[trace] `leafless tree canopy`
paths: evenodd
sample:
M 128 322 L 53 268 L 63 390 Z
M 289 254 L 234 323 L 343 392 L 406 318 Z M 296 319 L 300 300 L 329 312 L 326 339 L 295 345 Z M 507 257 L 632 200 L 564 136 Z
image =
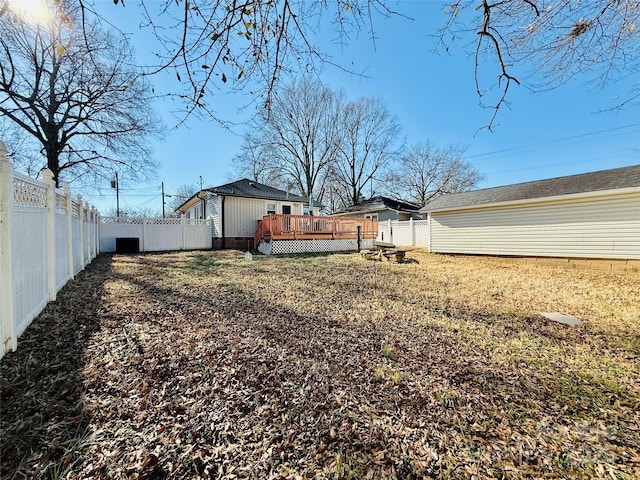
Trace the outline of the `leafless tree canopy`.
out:
M 410 201 L 418 205 L 423 206 L 432 198 L 438 195 L 466 191 L 476 186 L 482 179 L 482 175 L 467 162 L 462 159 L 464 151 L 462 147 L 452 146 L 445 148 L 439 148 L 427 142 L 414 145 L 408 150 L 386 175 L 385 190 L 395 198 Z
M 119 170 L 121 178 L 146 176 L 154 166 L 151 160 L 147 140 L 156 131 L 157 123 L 148 102 L 149 94 L 147 84 L 134 68 L 132 51 L 123 37 L 105 32 L 92 23 L 85 23 L 84 29 L 73 28 L 80 24 L 76 10 L 71 10 L 69 2 L 57 2 L 55 15 L 47 22 L 37 23 L 25 21 L 5 7 L 0 19 L 0 113 L 20 128 L 23 134 L 31 138 L 40 152 L 40 168 L 47 167 L 52 171 L 57 182 L 81 179 L 111 178 L 114 170 Z
M 381 99 L 367 98 L 362 98 L 355 101 L 349 102 L 342 107 L 337 120 L 339 137 L 338 142 L 339 147 L 331 171 L 331 180 L 343 207 L 354 205 L 362 199 L 365 187 L 383 167 L 393 161 L 401 147 L 401 129 L 396 119 L 389 113 Z
M 168 194 L 165 196 L 169 199 L 167 203 L 168 207 L 167 211 L 170 215 L 174 211 L 187 200 L 199 191 L 199 187 L 194 184 L 183 184 L 176 189 L 174 193 Z
M 462 160 L 464 149 L 459 147 L 437 148 L 428 143 L 413 146 L 408 152 L 402 154 L 401 127 L 380 99 L 364 98 L 348 102 L 341 93 L 333 91 L 323 84 L 306 78 L 292 84 L 280 94 L 275 96 L 273 108 L 263 113 L 246 136 L 241 154 L 236 159 L 237 173 L 271 185 L 289 190 L 293 188 L 303 196 L 311 194 L 330 211 L 353 205 L 364 199 L 367 187 L 379 189 L 397 198 L 423 205 L 433 196 L 467 190 L 478 184 L 482 176 L 470 164 Z
M 255 98 L 261 97 L 267 108 L 271 105 L 277 84 L 293 72 L 297 74 L 314 71 L 329 61 L 316 47 L 313 37 L 324 26 L 333 24 L 336 38 L 346 39 L 350 32 L 368 30 L 373 35 L 372 20 L 375 15 L 389 15 L 393 13 L 381 0 L 327 0 L 320 2 L 300 0 L 252 0 L 238 1 L 218 0 L 164 1 L 141 0 L 142 14 L 141 23 L 153 31 L 159 42 L 156 65 L 151 66 L 151 71 L 174 70 L 177 80 L 188 88 L 180 93 L 189 106 L 189 113 L 205 111 L 218 118 L 208 97 L 221 89 L 251 91 Z M 123 0 L 113 0 L 116 4 L 136 13 L 136 9 Z M 86 0 L 83 4 L 86 11 L 92 11 L 92 0 Z
M 159 41 L 158 62 L 154 69 L 174 69 L 177 79 L 189 87 L 181 93 L 192 111 L 211 111 L 212 102 L 207 100 L 209 95 L 226 86 L 252 93 L 270 108 L 277 83 L 293 74 L 311 73 L 330 61 L 314 43 L 317 32 L 331 24 L 334 38 L 347 43 L 352 33 L 365 31 L 374 42 L 376 22 L 390 15 L 404 15 L 394 9 L 396 3 L 385 0 L 327 0 L 320 2 L 301 0 L 261 0 L 231 1 L 223 0 L 159 1 L 141 0 L 144 24 L 153 30 Z M 522 82 L 533 88 L 553 88 L 577 75 L 591 71 L 599 82 L 608 83 L 638 72 L 640 52 L 638 26 L 640 3 L 636 0 L 579 1 L 575 0 L 463 0 L 455 2 L 442 2 L 442 7 L 450 13 L 449 21 L 443 25 L 442 38 L 446 47 L 457 37 L 475 38 L 476 81 L 481 103 L 494 111 L 488 127 L 492 127 L 498 111 L 507 101 L 510 87 Z M 637 99 L 640 91 L 634 90 L 627 96 L 626 101 Z M 116 9 L 125 4 L 124 0 L 114 0 Z M 489 66 L 480 60 L 485 57 L 493 60 Z M 534 71 L 526 75 L 522 69 L 531 67 Z M 84 0 L 84 5 L 89 10 L 91 0 Z
M 515 83 L 519 84 L 524 79 L 533 90 L 555 88 L 577 76 L 584 75 L 585 79 L 603 86 L 637 74 L 640 69 L 640 37 L 637 28 L 640 21 L 640 2 L 633 0 L 580 1 L 572 0 L 486 0 L 478 1 L 467 0 L 449 4 L 450 19 L 443 31 L 443 40 L 447 45 L 453 39 L 473 31 L 477 32 L 477 41 L 475 50 L 477 91 L 483 103 L 494 111 L 488 126 L 492 126 L 500 107 L 507 102 L 509 89 Z M 636 100 L 640 95 L 640 81 L 631 90 L 614 108 Z M 482 59 L 487 56 L 493 59 L 498 68 L 495 77 L 483 71 Z M 488 89 L 497 82 L 497 94 L 490 95 Z M 523 72 L 527 64 L 533 71 L 527 74 Z
M 321 83 L 305 77 L 280 90 L 274 97 L 272 108 L 263 112 L 251 127 L 253 135 L 246 140 L 257 143 L 251 148 L 259 150 L 267 162 L 262 169 L 262 174 L 273 177 L 279 171 L 280 183 L 289 191 L 292 187 L 304 196 L 314 195 L 317 200 L 321 200 L 327 171 L 334 162 L 339 148 L 339 131 L 337 120 L 343 100 L 342 96 Z
M 251 132 L 246 132 L 240 151 L 233 159 L 234 171 L 236 177 L 245 177 L 260 183 L 281 189 L 285 188 L 285 182 L 284 175 L 278 164 L 273 161 L 276 155 L 273 150 L 273 146 L 264 142 L 255 134 Z

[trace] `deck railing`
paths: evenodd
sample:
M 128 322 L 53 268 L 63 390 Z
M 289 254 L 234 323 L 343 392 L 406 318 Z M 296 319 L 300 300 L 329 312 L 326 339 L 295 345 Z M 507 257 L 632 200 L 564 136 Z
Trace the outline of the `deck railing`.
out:
M 378 230 L 378 221 L 374 219 L 340 217 L 320 216 L 294 215 L 271 214 L 258 221 L 258 227 L 254 236 L 254 243 L 256 247 L 261 238 L 267 240 L 274 239 L 280 240 L 291 239 L 356 239 L 359 231 L 361 239 L 370 238 L 376 238 Z

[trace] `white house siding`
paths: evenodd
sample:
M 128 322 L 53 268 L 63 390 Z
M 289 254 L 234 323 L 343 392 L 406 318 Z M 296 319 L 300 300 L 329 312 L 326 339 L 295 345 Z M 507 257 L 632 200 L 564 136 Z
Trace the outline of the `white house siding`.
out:
M 224 201 L 224 209 L 225 237 L 253 237 L 258 225 L 258 220 L 262 219 L 267 213 L 267 204 L 276 204 L 276 213 L 282 213 L 282 205 L 291 205 L 291 215 L 300 215 L 304 212 L 302 203 L 286 202 L 281 202 L 270 200 L 242 198 L 243 197 L 226 197 Z
M 640 191 L 624 194 L 508 206 L 469 209 L 447 212 L 431 212 L 431 252 L 500 255 L 593 258 L 611 258 L 640 259 Z
M 212 195 L 207 201 L 206 208 L 206 218 L 210 218 L 212 222 L 211 229 L 211 237 L 222 237 L 222 227 L 220 221 L 219 209 L 220 201 L 220 197 L 216 195 Z

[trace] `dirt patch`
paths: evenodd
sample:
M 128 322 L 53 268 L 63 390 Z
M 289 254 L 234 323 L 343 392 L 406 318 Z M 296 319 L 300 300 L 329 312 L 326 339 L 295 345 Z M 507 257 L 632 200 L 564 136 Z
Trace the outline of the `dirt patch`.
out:
M 128 256 L 101 256 L 61 292 L 20 339 L 19 350 L 2 359 L 1 477 L 6 478 L 487 478 L 534 478 L 548 476 L 587 478 L 637 478 L 640 474 L 640 287 L 635 277 L 595 271 L 551 269 L 540 265 L 506 264 L 476 258 L 437 256 L 413 250 L 406 255 L 416 261 L 406 264 L 368 262 L 356 254 L 262 257 L 244 263 L 242 252 L 202 252 Z M 540 311 L 562 311 L 585 320 L 585 324 L 571 328 L 539 318 Z

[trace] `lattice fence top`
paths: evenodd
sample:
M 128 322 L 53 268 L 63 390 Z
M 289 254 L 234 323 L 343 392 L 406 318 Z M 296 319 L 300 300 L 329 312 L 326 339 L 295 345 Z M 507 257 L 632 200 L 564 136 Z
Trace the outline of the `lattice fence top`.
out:
M 47 187 L 42 183 L 14 173 L 13 181 L 14 195 L 14 201 L 15 205 L 23 206 L 42 207 L 47 207 Z
M 102 223 L 107 224 L 144 224 L 144 218 L 130 217 L 102 217 L 101 219 Z
M 210 221 L 209 219 L 185 219 L 186 224 L 189 225 L 208 225 Z
M 147 224 L 164 225 L 180 225 L 182 221 L 181 218 L 177 218 L 173 217 L 174 218 L 148 218 L 147 220 Z
M 122 217 L 101 217 L 101 222 L 105 224 L 116 224 L 139 225 L 145 224 L 150 225 L 182 225 L 182 218 L 171 217 L 163 218 Z M 184 219 L 185 225 L 198 226 L 209 225 L 210 220 L 206 219 Z

